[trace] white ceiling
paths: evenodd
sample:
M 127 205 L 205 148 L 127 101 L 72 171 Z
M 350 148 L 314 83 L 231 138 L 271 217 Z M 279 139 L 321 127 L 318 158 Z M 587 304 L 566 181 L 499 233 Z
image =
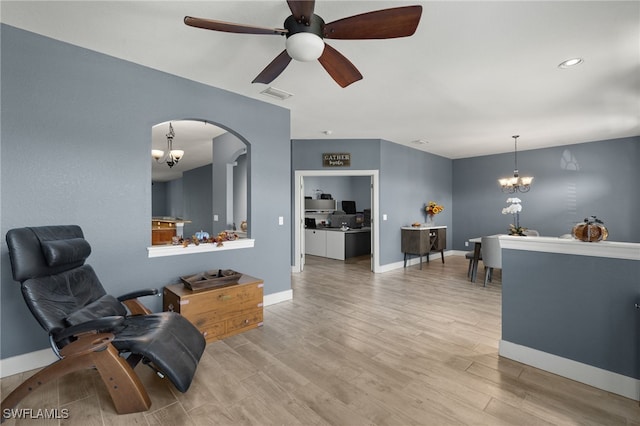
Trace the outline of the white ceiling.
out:
M 182 21 L 185 15 L 269 27 L 281 27 L 289 12 L 286 1 L 117 1 L 111 2 L 1 1 L 1 22 L 287 108 L 292 116 L 291 138 L 380 138 L 453 159 L 513 151 L 513 134 L 521 135 L 517 145 L 520 150 L 640 135 L 640 2 L 636 1 L 336 1 L 318 0 L 314 11 L 327 22 L 364 12 L 403 5 L 423 4 L 423 16 L 414 37 L 389 40 L 327 40 L 329 44 L 351 60 L 365 78 L 344 89 L 339 87 L 317 62 L 293 62 L 271 85 L 295 95 L 283 102 L 260 94 L 267 86 L 250 82 L 284 47 L 283 36 L 232 34 L 187 27 Z M 572 69 L 558 69 L 557 64 L 572 57 L 584 57 L 584 63 Z M 422 145 L 414 144 L 416 140 L 428 141 Z

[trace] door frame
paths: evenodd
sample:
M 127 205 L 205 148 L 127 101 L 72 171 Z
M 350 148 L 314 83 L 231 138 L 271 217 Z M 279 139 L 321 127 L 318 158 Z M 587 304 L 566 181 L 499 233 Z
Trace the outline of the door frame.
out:
M 380 251 L 379 240 L 379 170 L 296 170 L 294 176 L 294 260 L 292 268 L 292 272 L 302 272 L 304 265 L 304 218 L 305 214 L 304 195 L 304 177 L 341 176 L 345 177 L 360 176 L 367 176 L 371 177 L 371 230 L 372 252 L 371 270 L 375 273 L 381 272 L 379 255 Z

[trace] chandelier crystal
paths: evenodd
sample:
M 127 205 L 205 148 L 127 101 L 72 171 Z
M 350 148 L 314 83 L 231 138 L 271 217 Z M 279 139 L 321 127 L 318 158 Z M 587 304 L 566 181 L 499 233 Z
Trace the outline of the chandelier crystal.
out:
M 499 183 L 501 186 L 502 192 L 509 193 L 521 192 L 524 193 L 529 191 L 533 178 L 534 177 L 523 177 L 519 176 L 517 161 L 517 140 L 519 137 L 519 135 L 515 135 L 511 137 L 514 139 L 514 147 L 515 145 L 514 155 L 515 165 L 514 170 L 513 177 L 504 178 L 498 179 Z
M 158 163 L 165 162 L 171 168 L 176 164 L 177 164 L 184 154 L 184 150 L 174 150 L 172 146 L 173 140 L 175 133 L 171 122 L 169 128 L 169 133 L 166 134 L 167 140 L 167 154 L 165 155 L 164 151 L 160 150 L 152 150 L 152 156 Z

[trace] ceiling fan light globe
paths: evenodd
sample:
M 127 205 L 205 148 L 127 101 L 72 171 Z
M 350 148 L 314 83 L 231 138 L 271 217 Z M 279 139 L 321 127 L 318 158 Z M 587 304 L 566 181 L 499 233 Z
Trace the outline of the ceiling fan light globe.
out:
M 287 38 L 285 44 L 288 55 L 293 59 L 305 62 L 316 60 L 323 54 L 325 44 L 322 38 L 312 33 L 302 32 L 291 35 Z

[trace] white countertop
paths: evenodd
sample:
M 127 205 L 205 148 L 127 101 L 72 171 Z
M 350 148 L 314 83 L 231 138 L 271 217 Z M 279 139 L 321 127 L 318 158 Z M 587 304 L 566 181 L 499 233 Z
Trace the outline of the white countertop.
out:
M 304 228 L 308 230 L 321 231 L 339 232 L 348 233 L 354 233 L 371 232 L 371 228 L 369 227 L 355 228 L 350 228 L 346 230 L 344 230 L 339 227 L 319 227 L 315 228 Z
M 613 241 L 585 242 L 571 238 L 520 236 L 501 235 L 499 236 L 501 248 L 505 249 L 531 251 L 576 255 L 613 258 L 632 260 L 640 260 L 640 243 L 618 242 Z
M 426 224 L 422 224 L 420 227 L 408 226 L 404 226 L 400 228 L 403 230 L 421 230 L 434 229 L 438 229 L 447 228 L 447 226 L 427 226 Z

